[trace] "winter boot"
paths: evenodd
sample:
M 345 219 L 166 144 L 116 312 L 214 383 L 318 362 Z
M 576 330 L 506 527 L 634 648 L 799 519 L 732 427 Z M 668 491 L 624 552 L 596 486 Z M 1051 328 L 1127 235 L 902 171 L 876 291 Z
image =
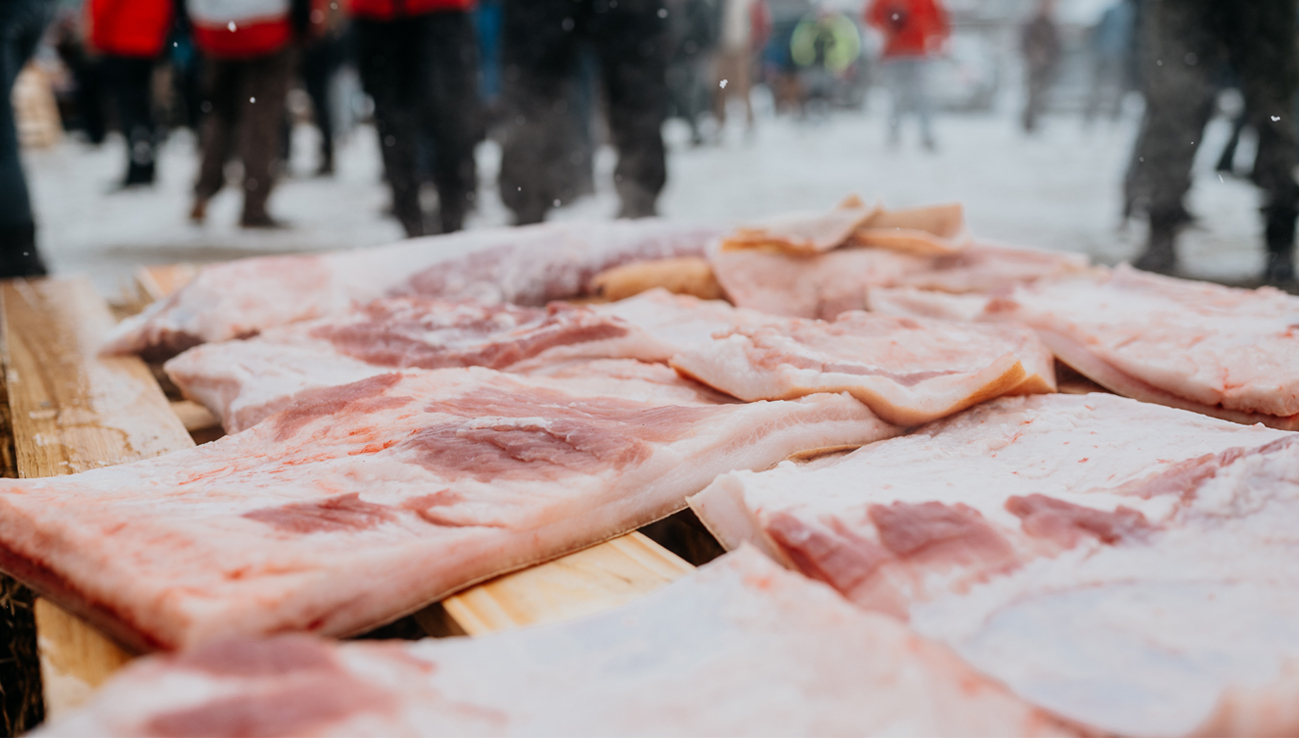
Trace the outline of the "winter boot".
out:
M 1146 250 L 1134 263 L 1134 267 L 1141 270 L 1170 275 L 1177 271 L 1176 239 L 1181 229 L 1189 219 L 1188 215 L 1181 207 L 1173 211 L 1151 211 L 1150 216 L 1150 230 Z
M 37 250 L 35 242 L 35 227 L 32 222 L 18 225 L 0 226 L 0 279 L 7 279 L 19 277 L 38 277 L 47 275 L 47 270 Z
M 1266 219 L 1265 234 L 1267 252 L 1263 276 L 1264 281 L 1271 284 L 1288 284 L 1295 281 L 1295 271 L 1293 257 L 1296 229 L 1296 219 L 1299 215 L 1299 210 L 1292 206 L 1270 206 L 1264 209 Z

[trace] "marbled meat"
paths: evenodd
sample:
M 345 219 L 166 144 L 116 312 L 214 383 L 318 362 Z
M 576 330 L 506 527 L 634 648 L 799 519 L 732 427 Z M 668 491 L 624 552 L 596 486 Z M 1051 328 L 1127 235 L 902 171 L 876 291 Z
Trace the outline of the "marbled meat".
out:
M 819 392 L 848 392 L 882 418 L 899 425 L 918 425 L 956 412 L 996 396 L 1056 391 L 1053 358 L 1030 329 L 1012 326 L 981 326 L 942 320 L 899 318 L 850 310 L 833 321 L 792 319 L 770 320 L 760 325 L 742 325 L 713 335 L 712 340 L 687 347 L 672 358 L 671 364 L 681 373 L 743 400 L 787 399 Z
M 83 708 L 33 734 L 40 736 L 129 736 L 234 735 L 279 736 L 648 735 L 1077 736 L 1076 728 L 1022 702 L 1000 685 L 973 671 L 946 648 L 922 638 L 891 618 L 858 611 L 828 588 L 781 569 L 746 547 L 630 605 L 583 620 L 483 637 L 428 640 L 417 643 L 333 643 L 300 635 L 217 643 L 181 654 L 146 658 L 124 669 Z
M 281 324 L 339 314 L 381 297 L 412 295 L 538 306 L 585 293 L 589 281 L 604 270 L 633 261 L 702 255 L 706 245 L 720 233 L 717 229 L 644 220 L 610 222 L 565 222 L 514 228 L 487 229 L 404 241 L 389 246 L 319 255 L 262 257 L 206 266 L 188 286 L 119 325 L 104 347 L 106 353 L 138 353 L 150 359 L 166 359 L 200 343 L 247 337 Z
M 483 579 L 592 545 L 672 513 L 718 475 L 734 469 L 763 469 L 795 453 L 864 444 L 898 433 L 851 397 L 825 394 L 789 402 L 714 405 L 703 393 L 684 403 L 682 390 L 632 375 L 625 379 L 521 377 L 475 367 L 388 374 L 314 392 L 250 430 L 168 456 L 64 477 L 0 481 L 0 568 L 133 647 L 173 649 L 221 637 L 300 631 L 342 636 L 382 624 Z
M 766 472 L 724 474 L 689 504 L 728 548 L 750 540 L 784 563 L 835 587 L 863 608 L 906 618 L 919 633 L 947 643 L 970 662 L 1034 703 L 1070 718 L 1124 735 L 1184 735 L 1204 723 L 1223 700 L 1276 684 L 1299 654 L 1299 573 L 1292 564 L 1299 555 L 1299 434 L 1224 421 L 1106 394 L 998 399 L 904 436 L 798 466 L 788 463 Z
M 614 358 L 666 361 L 675 349 L 619 318 L 558 302 L 546 308 L 407 297 L 379 299 L 351 313 L 271 328 L 253 338 L 202 344 L 166 362 L 165 372 L 186 396 L 204 405 L 220 418 L 227 432 L 238 432 L 287 407 L 305 391 L 352 382 L 396 369 L 477 366 L 518 372 L 549 363 L 579 359 Z
M 988 296 L 954 296 L 916 290 L 871 290 L 871 309 L 894 314 L 1022 324 L 1033 328 L 1059 359 L 1103 387 L 1126 396 L 1245 423 L 1260 422 L 1283 429 L 1299 429 L 1299 299 L 1271 288 L 1244 290 L 1150 274 L 1122 266 L 1112 271 L 1023 285 Z

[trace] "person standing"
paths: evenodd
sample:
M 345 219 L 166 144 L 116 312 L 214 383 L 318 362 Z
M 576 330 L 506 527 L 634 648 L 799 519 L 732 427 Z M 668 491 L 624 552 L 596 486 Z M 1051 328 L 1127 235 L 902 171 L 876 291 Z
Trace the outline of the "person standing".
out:
M 499 184 L 501 197 L 519 224 L 540 222 L 560 198 L 567 157 L 572 156 L 572 123 L 565 90 L 574 82 L 582 48 L 590 48 L 598 63 L 611 138 L 619 156 L 613 177 L 620 202 L 619 217 L 635 218 L 655 215 L 657 198 L 666 181 L 666 153 L 661 130 L 667 111 L 666 60 L 667 9 L 663 0 L 505 0 L 503 37 L 505 126 L 502 164 Z
M 87 6 L 90 44 L 100 55 L 100 67 L 116 109 L 121 132 L 126 142 L 127 168 L 121 184 L 124 188 L 152 184 L 155 179 L 157 140 L 151 92 L 153 67 L 162 51 L 173 22 L 173 0 L 89 0 Z
M 1054 17 L 1054 0 L 1039 0 L 1035 13 L 1021 28 L 1021 51 L 1024 57 L 1027 83 L 1027 96 L 1021 123 L 1025 131 L 1030 133 L 1036 130 L 1038 119 L 1043 110 L 1046 93 L 1056 76 L 1062 55 L 1062 47 L 1057 26 Z
M 346 18 L 337 1 L 314 0 L 312 13 L 313 27 L 321 29 L 302 48 L 300 67 L 300 75 L 303 88 L 311 101 L 314 121 L 320 135 L 320 153 L 316 176 L 332 176 L 334 172 L 335 144 L 332 96 L 330 92 L 331 83 L 346 54 L 344 38 L 346 30 Z
M 36 229 L 27 186 L 20 158 L 18 134 L 11 100 L 13 86 L 18 75 L 32 55 L 55 9 L 53 0 L 6 0 L 0 3 L 0 119 L 0 279 L 45 275 L 47 271 L 36 246 Z
M 477 190 L 474 150 L 482 128 L 481 105 L 477 90 L 478 42 L 471 18 L 474 0 L 352 0 L 357 58 L 363 86 L 375 103 L 374 117 L 387 179 L 392 190 L 393 210 L 409 238 L 430 233 L 420 201 L 420 146 L 424 140 L 432 144 L 432 178 L 438 192 L 440 233 L 461 230 Z
M 714 92 L 714 112 L 720 125 L 725 125 L 727 103 L 732 97 L 737 98 L 744 104 L 746 125 L 751 130 L 754 124 L 754 115 L 751 100 L 752 80 L 756 49 L 760 49 L 770 34 L 771 22 L 768 8 L 764 0 L 722 0 L 721 32 L 718 46 L 716 75 L 718 87 Z
M 1180 230 L 1191 220 L 1183 201 L 1191 185 L 1191 169 L 1205 127 L 1213 112 L 1217 88 L 1215 73 L 1225 61 L 1235 70 L 1245 99 L 1245 111 L 1258 139 L 1253 179 L 1264 193 L 1263 208 L 1266 255 L 1263 280 L 1274 283 L 1291 283 L 1295 278 L 1293 257 L 1299 189 L 1293 174 L 1299 152 L 1294 114 L 1299 75 L 1296 41 L 1297 10 L 1295 0 L 1252 0 L 1240 3 L 1215 0 L 1147 0 L 1142 26 L 1144 38 L 1142 63 L 1147 110 L 1135 155 L 1142 164 L 1143 186 L 1148 200 L 1149 234 L 1145 250 L 1134 264 L 1139 268 L 1168 274 L 1177 271 L 1176 243 Z
M 938 0 L 873 0 L 866 12 L 866 22 L 881 31 L 885 38 L 882 52 L 883 72 L 892 95 L 892 107 L 889 120 L 889 141 L 894 146 L 900 142 L 902 115 L 913 110 L 919 118 L 923 145 L 931 151 L 936 145 L 932 125 L 932 104 L 928 91 L 928 59 L 940 50 L 950 33 L 947 13 Z
M 1136 19 L 1136 0 L 1117 0 L 1104 11 L 1100 20 L 1090 33 L 1089 48 L 1091 59 L 1091 74 L 1090 87 L 1084 109 L 1084 119 L 1090 123 L 1102 111 L 1110 118 L 1116 120 L 1120 114 L 1124 96 L 1133 86 L 1134 80 L 1130 79 L 1131 57 L 1135 46 L 1133 42 Z
M 669 58 L 666 73 L 672 115 L 685 121 L 690 128 L 692 145 L 698 146 L 704 143 L 699 120 L 707 109 L 710 96 L 709 82 L 718 34 L 718 8 L 712 0 L 668 0 Z
M 205 97 L 210 109 L 206 113 L 201 137 L 202 159 L 190 219 L 201 223 L 206 217 L 208 203 L 225 185 L 225 166 L 229 153 L 236 148 L 243 165 L 243 208 L 240 225 L 246 228 L 282 228 L 284 224 L 271 217 L 266 207 L 274 182 L 292 62 L 291 45 L 295 38 L 304 36 L 310 22 L 310 0 L 186 0 L 196 45 L 207 59 L 205 71 Z

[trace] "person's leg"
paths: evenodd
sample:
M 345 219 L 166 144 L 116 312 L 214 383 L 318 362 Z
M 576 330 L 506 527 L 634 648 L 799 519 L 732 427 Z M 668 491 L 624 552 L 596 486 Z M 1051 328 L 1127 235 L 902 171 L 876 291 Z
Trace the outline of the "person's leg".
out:
M 1299 213 L 1299 188 L 1294 178 L 1298 146 L 1295 121 L 1291 117 L 1299 84 L 1299 62 L 1296 58 L 1296 5 L 1286 0 L 1253 0 L 1234 8 L 1219 24 L 1228 31 L 1225 36 L 1231 60 L 1241 80 L 1247 117 L 1258 134 L 1258 151 L 1254 172 L 1255 181 L 1265 194 L 1264 207 L 1267 258 L 1263 277 L 1270 282 L 1292 282 L 1295 277 L 1293 261 L 1296 217 Z
M 752 82 L 752 59 L 747 51 L 741 51 L 736 53 L 735 76 L 736 89 L 734 93 L 741 98 L 744 106 L 747 126 L 751 130 L 755 123 L 755 118 L 751 100 Z
M 418 157 L 419 139 L 418 112 L 421 102 L 417 68 L 418 50 L 421 42 L 409 20 L 386 22 L 356 20 L 354 26 L 359 70 L 364 88 L 374 101 L 374 118 L 385 172 L 392 195 L 393 212 L 409 237 L 419 237 L 427 232 L 419 197 Z
M 621 206 L 618 217 L 640 218 L 655 215 L 657 198 L 666 183 L 666 152 L 661 131 L 666 112 L 665 64 L 666 60 L 666 25 L 663 0 L 623 0 L 616 7 L 596 16 L 589 29 L 602 63 L 611 137 L 620 157 L 614 175 Z
M 922 58 L 917 58 L 914 62 L 914 72 L 912 81 L 913 97 L 922 135 L 922 145 L 929 150 L 933 150 L 936 146 L 936 141 L 934 136 L 932 120 L 933 109 L 928 87 L 929 60 Z
M 907 100 L 906 81 L 906 59 L 886 59 L 883 63 L 883 72 L 890 96 L 890 107 L 888 121 L 888 142 L 892 147 L 901 143 L 901 123 Z
M 450 233 L 461 229 L 466 215 L 472 204 L 477 187 L 475 149 L 481 127 L 481 109 L 476 87 L 477 49 L 475 34 L 469 14 L 458 11 L 432 13 L 424 17 L 423 50 L 427 56 L 427 119 L 434 144 L 434 164 L 433 179 L 438 191 L 441 232 Z
M 279 135 L 284 120 L 286 99 L 293 61 L 291 51 L 285 50 L 273 54 L 242 62 L 245 67 L 240 93 L 239 104 L 242 108 L 240 136 L 240 153 L 244 170 L 244 202 L 241 224 L 246 227 L 274 227 L 278 225 L 270 216 L 267 209 L 267 203 L 274 185 L 281 147 Z
M 570 154 L 571 116 L 568 106 L 577 53 L 575 32 L 589 11 L 588 5 L 565 0 L 505 0 L 503 6 L 502 57 L 503 63 L 502 102 L 504 113 L 502 164 L 498 182 L 502 201 L 513 211 L 517 225 L 542 221 L 556 196 L 555 183 L 561 180 L 566 167 L 564 157 Z
M 20 147 L 11 99 L 13 85 L 19 73 L 30 57 L 49 18 L 50 4 L 36 0 L 0 2 L 0 279 L 27 276 L 41 276 L 46 274 L 46 268 L 37 250 L 35 222 L 19 152 Z
M 225 186 L 225 166 L 230 152 L 238 111 L 237 98 L 242 66 L 237 62 L 214 59 L 206 59 L 204 66 L 204 85 L 206 110 L 201 126 L 201 160 L 198 177 L 194 190 L 194 202 L 190 216 L 193 221 L 200 222 L 205 218 L 208 201 Z
M 1147 119 L 1139 155 L 1149 200 L 1150 233 L 1146 250 L 1136 263 L 1138 268 L 1167 273 L 1175 271 L 1177 264 L 1175 244 L 1178 233 L 1189 220 L 1183 200 L 1191 184 L 1191 169 L 1204 127 L 1212 111 L 1215 90 L 1208 75 L 1216 60 L 1218 41 L 1213 35 L 1210 0 L 1152 0 L 1149 6 L 1143 64 L 1147 80 Z
M 727 48 L 717 53 L 717 59 L 713 93 L 713 99 L 714 115 L 719 125 L 724 127 L 726 122 L 726 115 L 728 102 L 733 93 L 731 86 L 731 78 L 734 77 L 735 53 Z M 721 85 L 725 81 L 725 86 Z
M 155 175 L 156 133 L 152 114 L 151 95 L 153 60 L 138 58 L 105 55 L 100 61 L 111 90 L 127 152 L 127 170 L 122 182 L 123 186 L 153 184 Z
M 312 102 L 313 116 L 321 137 L 320 158 L 317 174 L 332 174 L 334 170 L 334 150 L 332 109 L 329 92 L 329 85 L 334 69 L 334 47 L 338 42 L 333 39 L 320 39 L 309 45 L 302 51 L 301 76 L 304 88 Z

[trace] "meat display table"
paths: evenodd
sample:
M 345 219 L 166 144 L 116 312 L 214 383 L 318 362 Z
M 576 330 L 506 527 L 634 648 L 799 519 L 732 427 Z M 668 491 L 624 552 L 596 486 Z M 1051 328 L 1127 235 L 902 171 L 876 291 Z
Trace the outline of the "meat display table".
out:
M 17 280 L 0 284 L 0 324 L 4 383 L 13 449 L 13 473 L 25 478 L 60 475 L 167 454 L 220 435 L 205 426 L 208 418 L 190 402 L 170 402 L 148 366 L 135 357 L 101 357 L 96 353 L 103 337 L 115 322 L 109 307 L 87 278 L 51 280 Z M 413 616 L 428 635 L 480 634 L 511 627 L 560 620 L 615 607 L 675 579 L 693 567 L 639 532 L 633 533 L 562 558 L 475 586 Z M 133 655 L 58 605 L 38 598 L 34 610 L 46 716 L 56 716 L 77 705 Z M 139 282 L 147 298 L 157 299 L 182 286 L 192 271 L 184 267 L 162 267 L 144 271 Z M 17 725 L 17 733 L 34 726 Z

